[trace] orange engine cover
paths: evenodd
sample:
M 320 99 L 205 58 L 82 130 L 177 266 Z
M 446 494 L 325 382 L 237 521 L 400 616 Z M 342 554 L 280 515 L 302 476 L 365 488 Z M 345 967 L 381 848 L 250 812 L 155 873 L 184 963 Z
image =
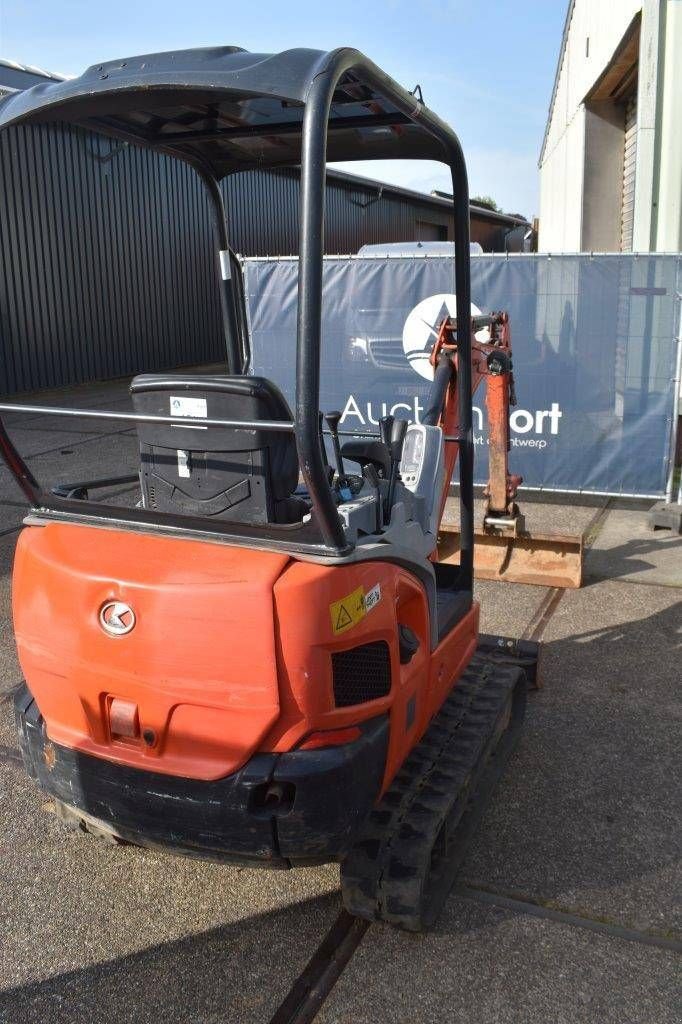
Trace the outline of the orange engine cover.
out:
M 25 528 L 17 545 L 13 582 L 14 623 L 20 662 L 29 688 L 46 723 L 47 735 L 55 743 L 134 767 L 196 779 L 215 780 L 235 772 L 257 752 L 279 753 L 295 749 L 310 733 L 333 732 L 382 714 L 388 714 L 391 728 L 383 786 L 387 786 L 473 654 L 477 643 L 478 605 L 431 651 L 427 594 L 415 575 L 386 560 L 332 565 L 293 560 L 282 554 L 234 546 L 97 527 L 57 523 Z M 334 658 L 371 644 L 353 664 L 364 678 L 364 659 L 379 646 L 389 659 L 389 673 L 375 697 L 335 698 Z M 413 657 L 400 662 L 398 627 L 408 627 L 419 642 Z
M 272 587 L 289 561 L 287 555 L 215 544 L 76 525 L 50 524 L 23 529 L 18 542 L 13 577 L 13 613 L 19 660 L 28 685 L 45 720 L 49 738 L 59 744 L 149 770 L 202 779 L 217 779 L 237 770 L 255 751 L 280 714 Z

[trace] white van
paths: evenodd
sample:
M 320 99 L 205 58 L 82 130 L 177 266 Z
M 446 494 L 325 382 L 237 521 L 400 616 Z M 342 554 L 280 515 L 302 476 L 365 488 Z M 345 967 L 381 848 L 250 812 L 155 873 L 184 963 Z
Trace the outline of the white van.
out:
M 454 241 L 407 241 L 389 243 L 369 244 L 362 246 L 358 251 L 358 256 L 365 257 L 434 256 L 454 256 Z M 477 242 L 470 242 L 470 255 L 483 253 L 482 246 Z

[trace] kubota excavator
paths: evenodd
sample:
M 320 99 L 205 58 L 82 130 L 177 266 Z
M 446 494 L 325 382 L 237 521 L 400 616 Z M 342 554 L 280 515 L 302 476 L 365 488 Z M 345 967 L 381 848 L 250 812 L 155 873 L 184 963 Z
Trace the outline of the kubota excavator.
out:
M 98 64 L 73 80 L 46 83 L 0 100 L 0 127 L 63 121 L 186 161 L 204 181 L 215 217 L 226 354 L 226 374 L 146 373 L 131 381 L 132 413 L 0 403 L 0 409 L 109 419 L 137 426 L 141 497 L 126 507 L 96 497 L 112 479 L 46 487 L 39 484 L 0 423 L 0 450 L 31 506 L 17 544 L 13 581 L 14 628 L 25 683 L 15 699 L 19 737 L 25 765 L 67 819 L 85 831 L 126 842 L 233 861 L 284 867 L 338 860 L 345 906 L 354 914 L 416 930 L 429 926 L 443 903 L 478 817 L 520 731 L 527 683 L 536 669 L 536 648 L 478 634 L 479 606 L 473 598 L 473 480 L 472 391 L 484 375 L 508 376 L 510 351 L 505 315 L 470 318 L 467 170 L 456 134 L 422 103 L 355 50 L 290 50 L 273 56 L 227 47 L 147 55 Z M 325 160 L 404 158 L 440 159 L 452 167 L 457 317 L 443 322 L 432 356 L 435 377 L 421 424 L 384 418 L 378 437 L 339 441 L 337 414 L 326 417 L 335 458 L 326 457 L 319 406 Z M 296 393 L 292 412 L 274 382 L 249 374 L 249 349 L 239 262 L 230 247 L 219 182 L 239 170 L 300 165 L 301 196 Z M 459 469 L 460 565 L 438 562 L 437 536 L 450 479 Z M 483 327 L 489 340 L 471 342 Z

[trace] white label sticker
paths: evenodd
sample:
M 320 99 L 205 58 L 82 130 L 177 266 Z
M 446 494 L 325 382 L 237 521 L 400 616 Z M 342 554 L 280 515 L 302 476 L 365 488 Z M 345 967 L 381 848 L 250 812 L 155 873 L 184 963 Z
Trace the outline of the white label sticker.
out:
M 189 452 L 185 450 L 177 450 L 178 477 L 183 478 L 190 478 Z
M 377 584 L 365 595 L 364 602 L 365 611 L 368 612 L 380 601 L 381 595 L 380 585 Z
M 207 400 L 202 398 L 198 398 L 183 396 L 170 396 L 170 414 L 175 417 L 207 418 Z
M 228 250 L 221 250 L 219 254 L 221 273 L 222 279 L 226 281 L 231 279 L 231 269 L 230 254 Z

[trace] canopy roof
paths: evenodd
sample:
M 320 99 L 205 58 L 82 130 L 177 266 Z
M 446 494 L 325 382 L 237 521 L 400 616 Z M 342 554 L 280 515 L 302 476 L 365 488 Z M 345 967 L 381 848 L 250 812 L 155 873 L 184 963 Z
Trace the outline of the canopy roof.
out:
M 329 118 L 327 157 L 330 161 L 394 158 L 444 159 L 444 148 L 422 124 L 439 120 L 359 52 L 345 49 L 328 52 L 309 49 L 291 49 L 278 54 L 253 54 L 235 46 L 185 50 L 138 56 L 94 65 L 77 78 L 61 82 L 45 82 L 0 101 L 0 128 L 19 123 L 69 122 L 103 134 L 140 143 L 201 164 L 218 178 L 238 169 L 299 164 L 303 108 L 315 78 L 326 73 L 343 57 L 346 68 L 334 92 Z M 390 100 L 391 95 L 414 104 L 413 115 L 423 122 L 415 123 Z

